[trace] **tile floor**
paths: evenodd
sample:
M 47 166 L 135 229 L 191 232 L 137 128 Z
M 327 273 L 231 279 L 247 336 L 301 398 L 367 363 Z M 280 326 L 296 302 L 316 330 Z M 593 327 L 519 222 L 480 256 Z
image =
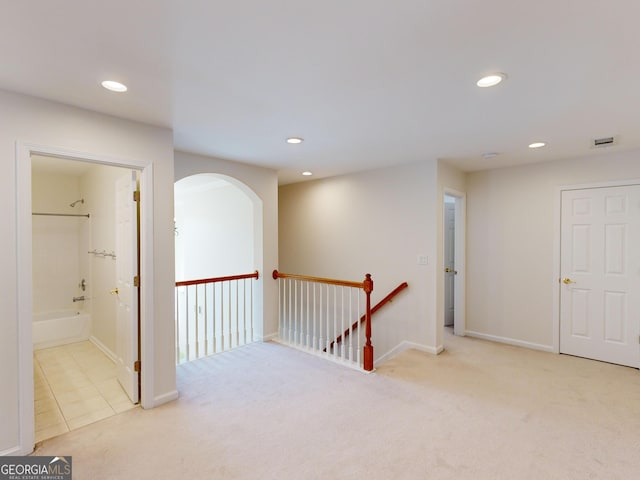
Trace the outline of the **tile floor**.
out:
M 114 362 L 89 341 L 85 341 L 47 349 L 34 351 L 35 422 L 36 434 L 36 443 L 78 428 L 135 407 L 121 387 L 116 378 L 116 370 Z

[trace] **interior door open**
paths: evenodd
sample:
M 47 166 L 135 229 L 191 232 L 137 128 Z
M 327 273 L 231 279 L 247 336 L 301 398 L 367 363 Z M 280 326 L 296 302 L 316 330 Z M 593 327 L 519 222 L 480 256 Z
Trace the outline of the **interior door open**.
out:
M 117 305 L 116 338 L 117 376 L 119 382 L 133 403 L 137 403 L 139 399 L 139 346 L 138 339 L 139 333 L 138 284 L 136 280 L 138 276 L 138 214 L 137 201 L 135 195 L 137 191 L 137 172 L 133 171 L 116 181 L 116 281 Z
M 444 268 L 445 266 L 444 277 L 445 301 L 444 306 L 444 326 L 454 326 L 455 300 L 455 203 L 444 202 Z

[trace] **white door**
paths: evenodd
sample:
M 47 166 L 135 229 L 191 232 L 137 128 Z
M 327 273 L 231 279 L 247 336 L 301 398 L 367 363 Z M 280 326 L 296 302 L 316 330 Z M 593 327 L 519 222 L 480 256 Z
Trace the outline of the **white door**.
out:
M 444 313 L 445 317 L 444 322 L 445 326 L 450 326 L 454 325 L 455 291 L 455 203 L 444 203 L 444 248 L 445 252 L 444 259 L 445 275 L 444 279 L 445 297 Z
M 134 193 L 137 187 L 136 172 L 132 172 L 116 181 L 116 254 L 117 308 L 116 331 L 117 378 L 132 402 L 137 403 L 139 399 L 139 374 L 136 370 L 135 363 L 138 359 L 138 289 L 134 284 L 134 278 L 137 274 L 137 204 L 134 200 Z
M 639 325 L 640 321 L 640 185 L 562 191 L 561 211 L 561 273 L 560 352 L 633 367 L 640 367 Z

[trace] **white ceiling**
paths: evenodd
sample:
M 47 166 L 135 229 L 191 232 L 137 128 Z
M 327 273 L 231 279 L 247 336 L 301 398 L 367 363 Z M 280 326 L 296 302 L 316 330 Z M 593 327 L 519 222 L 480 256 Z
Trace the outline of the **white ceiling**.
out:
M 302 181 L 301 171 L 309 169 L 318 177 L 432 158 L 444 158 L 466 171 L 586 155 L 597 152 L 588 145 L 594 137 L 619 135 L 617 150 L 640 148 L 640 61 L 640 2 L 636 0 L 483 0 L 325 0 L 316 3 L 297 0 L 208 0 L 15 1 L 5 0 L 0 17 L 0 87 L 174 129 L 174 148 L 278 169 L 281 183 Z M 485 73 L 507 72 L 508 80 L 491 89 L 479 89 L 474 82 Z M 125 82 L 130 91 L 114 95 L 98 86 L 106 78 Z M 303 136 L 306 142 L 295 147 L 284 142 L 287 136 Z M 544 149 L 528 150 L 527 144 L 540 140 L 548 143 Z M 500 152 L 496 158 L 482 159 L 484 152 Z

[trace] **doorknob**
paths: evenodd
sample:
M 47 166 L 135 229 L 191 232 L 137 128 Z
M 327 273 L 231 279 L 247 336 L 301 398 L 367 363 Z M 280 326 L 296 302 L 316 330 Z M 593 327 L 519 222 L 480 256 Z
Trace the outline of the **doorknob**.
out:
M 115 289 L 111 290 L 110 289 L 110 294 L 114 295 L 112 294 L 118 295 L 119 293 L 119 291 L 117 287 Z
M 445 268 L 444 272 L 447 273 L 453 273 L 454 275 L 458 273 L 458 272 L 454 270 L 447 267 L 448 268 Z
M 565 278 L 561 281 L 566 285 L 572 284 L 577 282 L 573 281 L 569 278 Z

